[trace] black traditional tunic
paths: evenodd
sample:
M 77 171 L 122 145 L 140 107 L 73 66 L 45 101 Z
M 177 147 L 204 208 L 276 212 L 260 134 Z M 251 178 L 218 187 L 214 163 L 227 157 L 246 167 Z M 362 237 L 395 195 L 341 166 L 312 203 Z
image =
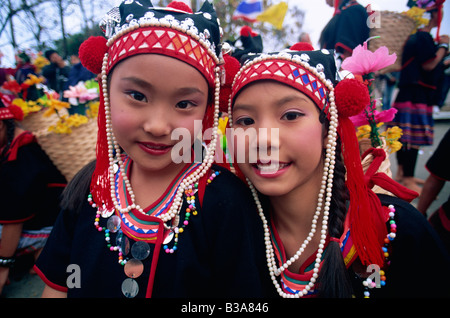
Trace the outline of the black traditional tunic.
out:
M 184 224 L 186 217 L 185 210 L 191 205 L 195 206 L 198 215 L 189 215 L 188 225 L 178 235 L 176 249 L 173 253 L 175 238 L 166 243 L 168 232 L 159 218 L 137 212 L 125 215 L 115 212 L 122 220 L 120 232 L 108 233 L 112 246 L 119 240 L 122 247 L 123 259 L 132 258 L 133 246 L 138 242 L 146 242 L 150 248 L 150 254 L 141 260 L 144 266 L 143 273 L 131 281 L 124 271 L 124 265 L 120 265 L 118 251 L 111 250 L 106 240 L 105 231 L 99 231 L 99 227 L 106 228 L 108 218 L 98 217 L 98 224 L 94 225 L 98 211 L 87 202 L 88 195 L 87 188 L 79 210 L 64 210 L 60 215 L 52 233 L 35 267 L 38 273 L 48 285 L 58 290 L 67 292 L 69 297 L 124 297 L 124 293 L 131 298 L 138 289 L 136 297 L 257 297 L 268 295 L 273 292 L 266 263 L 262 222 L 259 217 L 249 190 L 244 183 L 228 171 L 219 167 L 214 167 L 217 176 L 206 185 L 202 202 L 199 202 L 198 191 L 195 195 L 195 202 L 185 202 L 193 199 L 192 196 L 184 197 L 180 215 L 180 224 Z M 177 181 L 173 183 L 156 203 L 143 211 L 156 215 L 152 209 L 160 209 L 159 204 L 169 197 Z M 185 169 L 176 179 L 180 179 L 192 166 L 187 165 Z M 125 236 L 131 251 L 127 255 L 128 244 L 123 244 Z M 75 275 L 79 268 L 79 282 Z M 127 278 L 129 285 L 123 283 Z M 119 185 L 118 193 L 122 191 Z M 119 199 L 124 200 L 119 194 Z

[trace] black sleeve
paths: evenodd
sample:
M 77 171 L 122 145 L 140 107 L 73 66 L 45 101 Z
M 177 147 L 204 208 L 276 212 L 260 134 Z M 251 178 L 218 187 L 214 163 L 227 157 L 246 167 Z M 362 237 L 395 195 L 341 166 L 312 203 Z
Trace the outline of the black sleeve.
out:
M 395 217 L 397 228 L 396 238 L 392 242 L 392 251 L 390 255 L 390 265 L 386 272 L 386 286 L 380 289 L 384 296 L 389 297 L 450 297 L 450 258 L 442 242 L 439 238 L 434 230 L 424 216 L 411 205 L 402 200 L 384 195 L 379 195 L 383 205 L 393 204 L 396 210 Z
M 66 181 L 37 143 L 32 143 L 20 147 L 18 151 L 16 160 L 4 163 L 1 168 L 0 175 L 0 200 L 3 202 L 0 211 L 0 222 L 23 222 L 28 221 L 34 218 L 33 222 L 29 222 L 28 229 L 38 229 L 45 226 L 49 226 L 53 224 L 59 211 L 59 197 L 65 185 Z
M 223 287 L 218 293 L 224 297 L 232 295 L 239 297 L 259 297 L 271 295 L 275 290 L 270 280 L 265 253 L 263 225 L 249 188 L 242 181 L 225 169 L 220 169 L 221 173 L 206 189 L 202 210 L 205 214 L 208 213 L 205 226 L 211 239 L 209 243 L 213 275 L 218 285 Z
M 450 159 L 449 155 L 450 143 L 450 128 L 448 130 L 439 144 L 435 151 L 429 159 L 426 164 L 426 168 L 428 169 L 430 173 L 439 178 L 450 182 L 450 166 L 447 161 Z
M 415 55 L 420 65 L 436 57 L 436 47 L 435 47 L 433 39 L 429 33 L 425 32 L 418 32 L 417 35 L 415 43 Z

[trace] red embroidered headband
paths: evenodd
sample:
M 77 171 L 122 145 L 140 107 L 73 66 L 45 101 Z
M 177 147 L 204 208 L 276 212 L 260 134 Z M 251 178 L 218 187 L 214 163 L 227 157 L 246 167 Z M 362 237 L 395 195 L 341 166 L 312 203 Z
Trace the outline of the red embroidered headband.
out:
M 22 121 L 24 116 L 24 114 L 21 108 L 15 105 L 11 104 L 9 98 L 6 96 L 0 93 L 0 95 L 1 103 L 6 106 L 4 107 L 0 107 L 0 120 L 14 119 L 18 121 Z

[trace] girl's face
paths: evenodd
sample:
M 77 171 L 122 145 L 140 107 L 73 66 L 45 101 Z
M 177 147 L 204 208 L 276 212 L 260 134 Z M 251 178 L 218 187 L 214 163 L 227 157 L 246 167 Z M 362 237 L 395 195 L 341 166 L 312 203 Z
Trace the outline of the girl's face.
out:
M 133 160 L 135 166 L 148 172 L 154 172 L 173 171 L 174 167 L 178 165 L 172 158 L 172 150 L 179 141 L 179 137 L 172 141 L 171 133 L 177 128 L 182 130 L 182 136 L 189 136 L 191 146 L 198 131 L 194 131 L 194 120 L 203 120 L 208 100 L 208 87 L 206 79 L 196 69 L 185 63 L 176 59 L 161 55 L 153 54 L 141 54 L 126 59 L 118 64 L 114 69 L 110 79 L 109 93 L 110 97 L 111 119 L 114 134 L 118 143 Z M 187 143 L 186 139 L 181 141 Z
M 269 196 L 282 196 L 301 189 L 315 191 L 320 187 L 323 171 L 323 163 L 322 156 L 326 139 L 323 127 L 319 120 L 319 111 L 315 104 L 305 95 L 294 88 L 272 81 L 262 81 L 251 84 L 242 90 L 236 99 L 233 110 L 233 128 L 237 129 L 242 128 L 247 131 L 252 128 L 255 137 L 244 138 L 246 157 L 245 163 L 238 162 L 238 166 L 260 192 Z M 235 153 L 242 151 L 242 141 L 235 140 L 238 149 L 234 149 Z M 253 154 L 257 161 L 251 159 Z

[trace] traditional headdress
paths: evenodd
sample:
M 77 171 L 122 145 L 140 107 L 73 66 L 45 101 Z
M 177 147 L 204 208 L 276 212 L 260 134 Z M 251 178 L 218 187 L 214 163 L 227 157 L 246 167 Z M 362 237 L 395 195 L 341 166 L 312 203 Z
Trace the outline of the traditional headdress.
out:
M 123 213 L 135 208 L 142 211 L 140 207 L 134 203 L 134 197 L 132 204 L 124 209 L 119 206 L 114 195 L 114 162 L 118 161 L 125 179 L 126 177 L 120 154 L 121 150 L 115 139 L 110 122 L 110 111 L 107 81 L 107 77 L 117 63 L 131 56 L 139 54 L 159 54 L 169 56 L 180 60 L 196 68 L 206 79 L 210 88 L 215 88 L 214 101 L 214 107 L 207 107 L 212 116 L 206 116 L 213 121 L 213 135 L 211 141 L 206 149 L 207 153 L 204 160 L 192 177 L 190 184 L 196 182 L 209 168 L 212 164 L 216 142 L 219 111 L 219 98 L 221 70 L 219 65 L 223 62 L 220 43 L 221 34 L 218 20 L 214 8 L 209 2 L 205 1 L 199 12 L 193 13 L 189 7 L 181 2 L 173 2 L 167 7 L 156 7 L 148 0 L 126 0 L 108 12 L 99 25 L 105 33 L 107 39 L 100 37 L 91 37 L 81 45 L 79 54 L 82 64 L 95 74 L 101 73 L 100 83 L 102 87 L 98 120 L 99 127 L 97 145 L 97 163 L 91 183 L 91 193 L 97 205 L 103 204 L 106 210 L 117 209 Z M 171 210 L 160 218 L 165 222 L 174 217 L 181 206 L 176 198 Z M 177 199 L 181 197 L 186 187 L 180 186 L 177 195 Z M 132 190 L 128 181 L 128 191 L 131 195 Z
M 261 80 L 273 80 L 290 86 L 300 91 L 306 95 L 316 104 L 320 111 L 322 120 L 325 115 L 329 120 L 328 143 L 326 147 L 326 154 L 323 177 L 326 182 L 322 184 L 314 219 L 317 220 L 323 208 L 324 216 L 328 216 L 330 208 L 329 204 L 321 205 L 331 199 L 333 179 L 336 141 L 338 134 L 341 140 L 342 152 L 347 173 L 346 184 L 350 194 L 350 204 L 348 214 L 352 236 L 359 257 L 363 264 L 384 264 L 380 244 L 387 233 L 384 216 L 379 199 L 367 186 L 365 182 L 354 125 L 349 118 L 361 112 L 370 101 L 367 86 L 355 79 L 345 79 L 340 81 L 336 68 L 333 51 L 326 50 L 312 51 L 312 47 L 305 43 L 294 45 L 290 50 L 275 53 L 255 55 L 252 59 L 246 62 L 237 74 L 234 81 L 229 106 L 230 120 L 231 125 L 231 111 L 234 100 L 239 92 L 250 83 Z M 273 281 L 278 284 L 275 277 L 289 265 L 278 268 L 273 257 L 269 265 Z M 326 239 L 326 235 L 322 235 L 318 254 L 316 260 L 321 260 L 322 255 L 320 251 L 324 246 Z M 266 235 L 266 246 L 269 256 L 273 251 L 270 235 Z M 261 205 L 257 204 L 267 232 L 269 231 Z M 252 184 L 248 181 L 256 201 L 259 201 L 257 192 Z M 326 217 L 322 228 L 327 233 Z M 309 236 L 313 235 L 315 227 L 314 221 Z M 298 253 L 289 261 L 295 261 Z M 316 261 L 316 267 L 321 263 Z M 315 282 L 310 282 L 311 288 Z M 342 238 L 333 238 L 337 240 Z
M 438 22 L 436 35 L 436 39 L 439 40 L 440 29 L 441 25 L 441 21 L 443 16 L 442 13 L 443 5 L 445 1 L 446 0 L 408 0 L 407 5 L 410 8 L 418 7 L 417 8 L 425 10 L 427 13 L 431 11 L 437 10 L 438 18 Z
M 13 119 L 18 121 L 22 121 L 24 116 L 24 114 L 21 108 L 13 104 L 11 104 L 10 98 L 7 96 L 0 93 L 0 98 L 1 102 L 0 109 L 0 120 Z

